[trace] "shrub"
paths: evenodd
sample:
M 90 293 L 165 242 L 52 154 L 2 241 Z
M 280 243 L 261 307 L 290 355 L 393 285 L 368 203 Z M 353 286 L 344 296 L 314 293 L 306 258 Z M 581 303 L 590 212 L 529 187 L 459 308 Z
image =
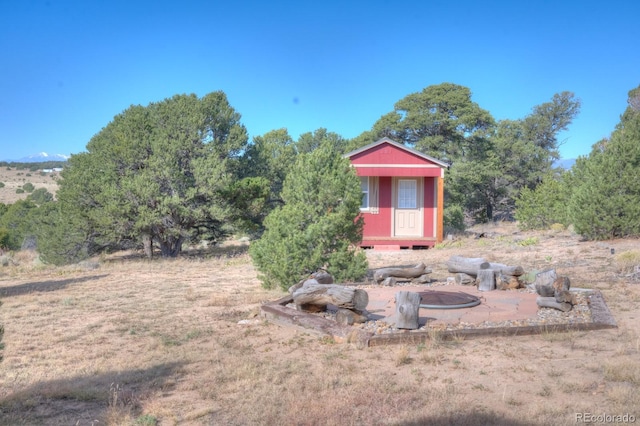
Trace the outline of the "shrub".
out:
M 516 200 L 516 209 L 515 218 L 519 223 L 519 227 L 525 230 L 539 229 L 548 229 L 554 224 L 560 224 L 562 225 L 567 223 L 567 209 L 566 207 L 569 189 L 564 183 L 562 179 L 562 175 L 556 177 L 549 173 L 535 189 L 523 188 Z
M 34 202 L 35 204 L 40 205 L 53 200 L 53 195 L 44 188 L 38 188 L 29 195 L 27 199 Z
M 30 193 L 34 191 L 35 188 L 33 184 L 29 182 L 27 182 L 22 186 L 23 190 Z
M 453 205 L 444 207 L 444 228 L 447 230 L 460 231 L 464 231 L 465 228 L 463 208 L 459 205 Z
M 2 182 L 0 182 L 0 188 L 6 187 L 4 186 L 6 185 Z
M 300 155 L 283 184 L 282 197 L 285 204 L 271 212 L 265 220 L 265 231 L 261 238 L 250 246 L 250 253 L 259 271 L 264 286 L 268 288 L 280 287 L 285 290 L 306 275 L 321 268 L 326 268 L 338 282 L 361 279 L 366 273 L 367 267 L 366 255 L 354 247 L 361 240 L 363 221 L 359 217 L 362 195 L 360 182 L 348 160 L 343 158 L 329 143 L 325 143 L 310 153 Z
M 620 121 L 610 139 L 605 139 L 594 145 L 588 157 L 580 157 L 573 168 L 575 186 L 568 204 L 571 221 L 575 226 L 576 232 L 589 239 L 601 239 L 640 235 L 640 160 L 640 112 L 632 108 L 631 104 L 621 117 Z M 640 87 L 629 92 L 629 100 L 637 98 L 640 93 Z
M 16 194 L 21 194 L 25 193 L 24 189 L 20 188 L 17 188 L 16 190 Z
M 615 267 L 617 272 L 623 274 L 633 273 L 636 267 L 640 265 L 640 250 L 630 250 L 632 251 L 621 252 L 615 255 L 614 262 Z

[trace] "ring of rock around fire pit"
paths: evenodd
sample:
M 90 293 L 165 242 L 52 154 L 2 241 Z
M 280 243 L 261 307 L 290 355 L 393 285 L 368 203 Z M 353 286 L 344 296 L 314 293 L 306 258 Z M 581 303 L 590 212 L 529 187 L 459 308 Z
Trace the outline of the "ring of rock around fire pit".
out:
M 432 291 L 424 291 L 417 293 L 421 296 L 420 308 L 431 309 L 456 309 L 473 307 L 478 305 L 482 302 L 478 297 L 462 292 Z

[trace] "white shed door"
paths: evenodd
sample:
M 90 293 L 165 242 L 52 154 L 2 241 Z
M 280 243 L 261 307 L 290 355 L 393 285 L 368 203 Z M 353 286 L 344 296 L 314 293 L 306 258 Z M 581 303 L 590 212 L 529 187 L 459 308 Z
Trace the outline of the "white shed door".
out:
M 415 178 L 410 179 L 397 179 L 396 188 L 396 198 L 394 218 L 394 236 L 421 236 L 422 230 L 422 213 L 420 191 L 420 180 Z

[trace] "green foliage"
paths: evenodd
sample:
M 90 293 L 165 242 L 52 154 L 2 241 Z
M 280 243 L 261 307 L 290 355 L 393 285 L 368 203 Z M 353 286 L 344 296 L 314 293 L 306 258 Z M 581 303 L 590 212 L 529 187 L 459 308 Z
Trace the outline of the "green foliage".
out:
M 25 190 L 21 188 L 17 188 L 16 190 L 16 194 L 21 194 L 25 193 Z
M 570 219 L 578 233 L 589 239 L 601 239 L 640 235 L 640 152 L 640 113 L 628 107 L 610 140 L 597 143 L 588 157 L 580 157 L 572 169 L 574 186 L 568 205 Z
M 29 200 L 40 206 L 45 203 L 53 201 L 53 195 L 44 188 L 38 188 L 31 193 L 27 198 Z
M 31 222 L 37 206 L 33 202 L 26 200 L 19 200 L 8 206 L 7 210 L 0 217 L 0 228 L 7 230 L 9 234 L 8 241 L 5 239 L 5 247 L 14 250 L 19 250 L 26 239 L 34 235 L 34 228 Z
M 491 114 L 472 101 L 470 89 L 449 83 L 426 87 L 420 92 L 409 95 L 397 102 L 393 111 L 381 117 L 370 130 L 349 142 L 349 149 L 356 149 L 383 137 L 387 137 L 452 164 L 446 178 L 445 194 L 446 204 L 462 205 L 465 213 L 479 222 L 495 219 L 497 214 L 505 218 L 510 218 L 515 208 L 515 199 L 523 188 L 535 188 L 540 178 L 550 171 L 554 159 L 558 158 L 557 133 L 565 130 L 579 111 L 580 103 L 570 91 L 554 95 L 551 101 L 534 107 L 530 115 L 520 120 L 503 120 L 496 124 Z
M 464 231 L 465 228 L 463 208 L 459 205 L 452 204 L 454 205 L 447 205 L 444 209 L 444 225 L 445 229 L 449 229 L 453 231 Z
M 163 256 L 173 257 L 179 254 L 185 242 L 203 240 L 216 241 L 230 231 L 229 224 L 239 212 L 227 199 L 237 178 L 233 171 L 238 169 L 239 157 L 247 145 L 246 129 L 240 123 L 240 115 L 230 106 L 223 92 L 214 92 L 199 98 L 194 95 L 180 95 L 146 106 L 132 106 L 117 116 L 88 143 L 87 152 L 72 156 L 65 167 L 57 196 L 59 201 L 59 219 L 74 221 L 73 236 L 64 239 L 69 247 L 61 247 L 62 241 L 43 245 L 55 249 L 52 253 L 45 253 L 45 257 L 69 256 L 70 260 L 82 254 L 89 255 L 102 251 L 141 245 L 143 240 L 150 239 L 159 246 Z M 69 224 L 48 222 L 51 227 L 45 235 L 58 235 Z
M 515 241 L 516 245 L 524 247 L 533 246 L 538 244 L 539 242 L 538 238 L 534 236 L 530 237 L 527 237 L 527 238 Z
M 9 248 L 10 240 L 10 233 L 8 229 L 4 227 L 0 227 L 0 249 L 5 249 Z
M 549 173 L 535 189 L 523 188 L 519 196 L 516 200 L 516 209 L 515 217 L 519 221 L 519 225 L 523 230 L 544 229 L 548 229 L 555 224 L 559 224 L 568 225 L 567 204 L 567 200 L 570 195 L 568 184 L 563 179 L 563 174 L 556 175 Z
M 33 184 L 29 182 L 26 182 L 22 187 L 24 190 L 25 191 L 29 193 L 33 192 L 35 188 Z
M 266 229 L 260 240 L 253 243 L 250 249 L 250 253 L 259 271 L 264 286 L 268 288 L 280 287 L 286 289 L 311 272 L 324 267 L 339 281 L 358 280 L 366 274 L 367 262 L 364 253 L 353 247 L 361 240 L 363 222 L 359 215 L 362 194 L 359 181 L 348 160 L 342 157 L 332 142 L 327 141 L 309 153 L 300 154 L 290 173 L 285 180 L 282 195 L 285 204 L 272 211 L 265 220 Z
M 0 182 L 0 188 L 6 187 L 4 186 L 6 185 L 2 182 Z
M 36 234 L 40 258 L 43 262 L 57 265 L 61 265 L 78 262 L 96 253 L 109 247 L 109 243 L 99 244 L 103 241 L 92 233 L 91 229 L 86 227 L 85 218 L 78 210 L 63 209 L 63 205 L 59 202 L 52 202 L 44 204 L 35 210 L 30 222 Z
M 285 128 L 269 132 L 262 136 L 254 137 L 253 142 L 248 148 L 243 158 L 243 168 L 242 175 L 249 177 L 260 177 L 266 180 L 269 189 L 268 200 L 268 211 L 264 211 L 265 215 L 275 206 L 282 203 L 281 194 L 283 183 L 296 158 L 296 147 L 292 139 Z

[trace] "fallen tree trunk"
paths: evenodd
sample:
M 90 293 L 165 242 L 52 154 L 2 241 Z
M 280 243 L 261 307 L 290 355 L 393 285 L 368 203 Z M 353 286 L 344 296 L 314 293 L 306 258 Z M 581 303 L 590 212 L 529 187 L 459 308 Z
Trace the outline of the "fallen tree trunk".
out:
M 419 307 L 421 299 L 421 296 L 415 292 L 401 291 L 396 294 L 396 327 L 402 329 L 417 329 L 419 326 Z
M 368 304 L 368 294 L 365 290 L 334 284 L 319 284 L 306 282 L 303 286 L 293 292 L 292 296 L 294 304 L 301 310 L 305 310 L 306 305 L 312 305 L 326 308 L 326 305 L 331 304 L 337 307 L 364 311 Z
M 293 294 L 293 292 L 302 287 L 307 282 L 314 284 L 332 284 L 334 281 L 332 275 L 327 272 L 323 270 L 320 270 L 316 272 L 301 280 L 296 284 L 288 288 L 289 294 Z
M 374 281 L 379 284 L 387 278 L 392 277 L 398 279 L 410 279 L 419 277 L 423 275 L 431 273 L 433 271 L 425 266 L 423 262 L 414 267 L 408 268 L 382 268 L 375 271 L 374 276 Z
M 490 265 L 485 259 L 481 258 L 467 258 L 460 256 L 452 256 L 447 263 L 447 267 L 449 272 L 454 273 L 463 273 L 475 277 L 477 276 L 478 270 L 483 269 L 489 269 Z
M 570 311 L 572 308 L 572 304 L 567 302 L 557 302 L 555 297 L 547 297 L 539 296 L 536 300 L 538 307 L 544 307 L 557 309 L 566 312 Z
M 477 276 L 477 272 L 482 269 L 489 269 L 494 271 L 497 275 L 498 273 L 509 276 L 520 276 L 524 274 L 524 269 L 520 266 L 511 266 L 499 263 L 488 262 L 483 258 L 468 258 L 461 256 L 452 256 L 447 263 L 448 271 L 452 273 L 464 273 L 473 276 Z

